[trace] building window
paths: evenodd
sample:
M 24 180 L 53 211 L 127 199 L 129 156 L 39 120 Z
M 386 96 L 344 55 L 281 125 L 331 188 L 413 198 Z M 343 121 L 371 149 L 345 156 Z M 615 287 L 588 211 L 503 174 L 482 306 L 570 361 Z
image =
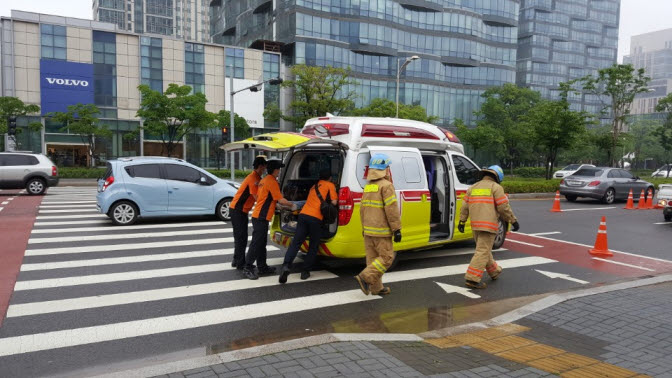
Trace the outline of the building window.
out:
M 204 68 L 205 67 L 204 60 L 204 46 L 202 45 L 190 43 L 185 43 L 185 84 L 191 86 L 193 93 L 205 93 L 204 86 L 205 75 Z
M 141 83 L 147 85 L 153 90 L 161 92 L 163 91 L 162 69 L 162 39 L 158 38 L 142 37 L 141 40 Z
M 41 57 L 43 58 L 61 60 L 66 60 L 66 30 L 65 26 L 42 24 L 41 27 Z
M 116 24 L 123 29 L 125 25 L 125 13 L 122 11 L 117 11 L 99 8 L 98 11 L 98 20 L 102 22 L 107 22 Z
M 147 15 L 146 20 L 147 20 L 146 27 L 148 33 L 152 33 L 166 35 L 173 35 L 173 20 L 171 19 L 160 17 Z
M 231 77 L 243 79 L 244 77 L 244 49 L 226 48 L 226 76 Z
M 116 37 L 115 33 L 104 32 L 93 30 L 93 53 L 94 75 L 94 103 L 99 106 L 116 107 Z
M 267 80 L 280 77 L 280 57 L 278 54 L 268 53 L 263 53 L 263 60 L 264 80 Z M 279 106 L 279 98 L 280 88 L 276 85 L 264 85 L 264 108 L 272 104 Z M 267 121 L 265 123 L 265 128 L 278 128 L 280 123 L 276 122 L 272 123 Z

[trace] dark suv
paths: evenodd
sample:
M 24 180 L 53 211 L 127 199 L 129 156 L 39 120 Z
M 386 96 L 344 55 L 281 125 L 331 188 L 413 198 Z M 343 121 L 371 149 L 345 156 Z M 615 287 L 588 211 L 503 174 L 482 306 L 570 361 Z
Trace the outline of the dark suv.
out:
M 58 184 L 59 180 L 57 167 L 49 158 L 41 154 L 17 152 L 0 152 L 0 189 L 21 189 L 25 188 L 28 193 L 32 195 L 40 195 L 44 193 L 48 187 L 55 186 Z

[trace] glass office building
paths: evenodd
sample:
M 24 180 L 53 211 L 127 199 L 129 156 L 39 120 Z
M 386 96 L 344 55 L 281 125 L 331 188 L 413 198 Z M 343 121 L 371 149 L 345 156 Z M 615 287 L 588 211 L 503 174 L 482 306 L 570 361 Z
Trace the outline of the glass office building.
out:
M 213 42 L 281 51 L 286 64 L 304 64 L 320 66 L 351 67 L 356 82 L 357 106 L 362 106 L 377 98 L 395 99 L 397 69 L 410 56 L 417 55 L 421 59 L 411 62 L 401 76 L 399 99 L 401 103 L 422 105 L 430 114 L 439 117 L 439 124 L 449 126 L 458 118 L 471 125 L 475 120 L 473 113 L 482 103 L 481 94 L 489 87 L 515 82 L 519 6 L 519 0 L 376 0 L 372 1 L 354 0 L 212 0 L 210 8 L 210 17 Z
M 595 75 L 599 69 L 610 67 L 616 63 L 617 54 L 620 0 L 522 0 L 518 30 L 519 34 L 517 60 L 517 84 L 537 90 L 546 98 L 557 99 L 559 94 L 558 84 L 591 74 Z M 573 110 L 583 110 L 598 114 L 602 106 L 600 100 L 589 94 L 570 95 Z

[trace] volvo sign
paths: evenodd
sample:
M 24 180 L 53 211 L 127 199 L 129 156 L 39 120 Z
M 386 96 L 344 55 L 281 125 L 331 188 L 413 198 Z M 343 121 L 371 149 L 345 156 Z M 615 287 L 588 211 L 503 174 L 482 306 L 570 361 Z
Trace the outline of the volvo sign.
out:
M 42 114 L 44 115 L 50 112 L 58 112 L 67 111 L 67 106 L 79 103 L 86 104 L 94 103 L 93 72 L 93 65 L 89 64 L 46 59 L 41 59 L 40 64 L 40 75 L 41 105 Z

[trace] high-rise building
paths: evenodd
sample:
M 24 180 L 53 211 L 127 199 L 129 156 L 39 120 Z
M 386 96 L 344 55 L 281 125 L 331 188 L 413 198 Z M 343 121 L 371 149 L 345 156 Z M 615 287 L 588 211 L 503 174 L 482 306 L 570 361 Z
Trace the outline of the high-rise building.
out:
M 518 29 L 519 0 L 281 0 L 212 0 L 210 16 L 213 42 L 281 51 L 286 64 L 305 64 L 318 66 L 351 67 L 353 77 L 358 83 L 355 89 L 358 94 L 357 105 L 361 106 L 376 98 L 395 99 L 397 71 L 406 58 L 416 55 L 421 58 L 410 63 L 401 74 L 399 99 L 403 103 L 420 105 L 439 118 L 438 124 L 451 125 L 458 118 L 471 125 L 475 120 L 473 112 L 479 108 L 483 100 L 480 96 L 487 88 L 515 82 Z
M 617 54 L 620 0 L 522 0 L 518 29 L 519 35 L 517 61 L 517 84 L 537 90 L 546 98 L 557 99 L 559 94 L 558 84 L 591 74 L 595 75 L 599 69 L 610 67 L 616 62 Z M 602 106 L 598 98 L 590 94 L 570 94 L 572 110 L 584 110 L 596 114 L 601 110 Z
M 93 19 L 97 21 L 115 23 L 120 29 L 141 34 L 145 33 L 171 36 L 181 39 L 193 41 L 209 42 L 210 38 L 209 4 L 211 0 L 93 0 Z
M 631 114 L 647 114 L 654 113 L 659 100 L 672 92 L 672 29 L 666 29 L 664 30 L 638 35 L 631 37 L 630 55 L 624 57 L 624 63 L 631 64 L 637 69 L 644 68 L 647 76 L 652 79 L 648 86 L 650 91 L 637 95 L 631 109 Z

